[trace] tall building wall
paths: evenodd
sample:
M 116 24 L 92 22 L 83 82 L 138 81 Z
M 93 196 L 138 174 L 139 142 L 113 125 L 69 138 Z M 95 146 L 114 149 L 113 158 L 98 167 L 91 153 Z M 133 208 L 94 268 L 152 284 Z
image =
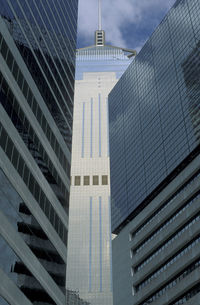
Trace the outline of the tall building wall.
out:
M 1 2 L 0 11 L 0 146 L 0 212 L 1 217 L 0 234 L 0 297 L 0 304 L 66 304 L 66 293 L 65 289 L 67 249 L 68 219 L 70 176 L 73 98 L 74 84 L 77 7 L 77 1 L 8 1 Z
M 200 199 L 200 156 L 198 155 L 195 159 L 186 166 L 149 204 L 146 208 L 124 227 L 118 235 L 113 241 L 113 294 L 114 304 L 119 305 L 124 304 L 131 305 L 144 305 L 148 304 L 157 305 L 199 304 L 200 298 L 199 272 L 200 270 L 200 249 L 199 245 L 200 239 L 199 209 Z
M 199 21 L 200 5 L 198 0 L 178 0 L 174 5 L 150 38 L 109 95 L 110 133 L 111 185 L 112 211 L 112 230 L 117 233 L 117 237 L 113 240 L 113 293 L 115 305 L 127 304 L 142 305 L 150 304 L 157 305 L 199 304 L 200 300 L 199 269 L 200 256 L 199 245 L 200 240 L 199 209 L 200 181 L 199 177 L 200 163 L 200 140 L 199 136 L 200 120 L 200 94 L 199 79 L 200 55 L 199 51 L 200 31 Z
M 199 143 L 199 137 L 196 125 L 198 125 L 199 91 L 198 83 L 199 69 L 199 56 L 198 49 L 200 37 L 198 15 L 200 8 L 197 0 L 190 1 L 177 1 L 146 43 L 138 55 L 109 95 L 110 133 L 111 175 L 112 209 L 112 231 L 117 232 L 147 204 L 147 199 L 155 195 L 158 187 L 162 187 L 164 181 Z
M 107 98 L 108 94 L 124 71 L 130 62 L 122 50 L 116 49 L 107 46 L 95 47 L 81 49 L 77 51 L 77 64 L 75 90 L 72 153 L 71 185 L 70 198 L 68 255 L 67 289 L 71 289 L 79 292 L 80 297 L 87 301 L 92 305 L 109 305 L 113 304 L 112 297 L 112 268 L 111 245 L 110 200 L 110 180 L 109 157 L 108 114 L 108 102 Z

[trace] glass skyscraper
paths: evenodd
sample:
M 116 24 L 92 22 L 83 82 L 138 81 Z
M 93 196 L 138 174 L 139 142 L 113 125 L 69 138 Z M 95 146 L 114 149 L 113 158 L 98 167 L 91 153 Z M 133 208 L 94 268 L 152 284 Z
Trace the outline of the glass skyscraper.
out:
M 95 36 L 95 45 L 78 50 L 76 56 L 76 71 L 73 130 L 71 182 L 70 200 L 69 223 L 67 289 L 78 291 L 81 297 L 92 305 L 112 305 L 112 271 L 110 213 L 110 182 L 109 159 L 108 113 L 108 102 L 107 98 L 108 94 L 131 62 L 127 55 L 134 55 L 134 52 L 128 52 L 119 48 L 105 45 L 105 33 L 101 30 L 97 30 Z
M 199 280 L 200 264 L 200 20 L 200 2 L 196 0 L 177 0 L 173 6 L 118 82 L 109 95 L 110 151 L 111 192 L 112 204 L 112 231 L 117 235 L 113 241 L 113 293 L 115 305 L 145 305 L 149 304 L 156 305 L 200 304 L 200 284 Z
M 199 1 L 193 0 L 189 1 L 183 0 L 176 3 L 146 43 L 140 52 L 109 96 L 111 165 L 112 217 L 112 231 L 117 233 L 139 210 L 147 204 L 146 198 L 151 195 L 154 191 L 199 144 L 199 84 L 198 80 L 199 74 L 199 21 L 196 13 L 199 9 Z
M 78 0 L 0 0 L 0 168 L 0 304 L 24 305 L 37 304 L 66 304 L 66 268 L 69 200 L 71 153 L 72 123 L 74 84 Z

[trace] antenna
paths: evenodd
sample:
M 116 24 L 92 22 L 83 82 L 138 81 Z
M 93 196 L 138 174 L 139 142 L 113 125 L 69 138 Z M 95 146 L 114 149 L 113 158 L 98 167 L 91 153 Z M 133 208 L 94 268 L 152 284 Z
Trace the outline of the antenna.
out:
M 105 33 L 102 29 L 102 15 L 101 4 L 101 0 L 98 0 L 98 29 L 99 30 L 95 31 L 95 45 L 98 46 L 104 46 L 105 44 Z
M 97 21 L 99 21 L 99 25 L 98 30 L 102 30 L 102 17 L 101 4 L 101 0 L 99 0 L 98 3 L 99 16 L 99 20 Z

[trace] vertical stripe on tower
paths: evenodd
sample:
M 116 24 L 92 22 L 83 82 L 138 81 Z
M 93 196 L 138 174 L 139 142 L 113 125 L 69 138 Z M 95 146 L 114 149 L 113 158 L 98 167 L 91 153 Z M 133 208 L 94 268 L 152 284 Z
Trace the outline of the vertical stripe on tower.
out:
M 111 198 L 109 195 L 108 200 L 108 207 L 109 213 L 108 211 L 109 215 L 108 213 L 109 217 L 109 242 L 110 258 L 110 290 L 112 293 L 113 287 L 112 272 L 112 240 L 111 225 Z
M 91 98 L 91 119 L 90 134 L 90 156 L 92 159 L 93 151 L 93 146 L 92 148 L 93 144 L 93 98 Z
M 102 199 L 103 198 L 99 197 L 99 241 L 100 257 L 100 292 L 102 292 Z
M 99 94 L 99 157 L 101 157 L 101 94 Z
M 81 155 L 83 159 L 84 156 L 84 135 L 85 121 L 85 101 L 83 104 L 82 119 L 82 150 Z
M 92 290 L 92 197 L 90 197 L 90 210 L 89 231 L 89 292 L 93 291 Z
M 107 107 L 107 154 L 108 158 L 110 155 L 109 140 L 109 111 L 108 102 L 108 98 L 106 99 Z

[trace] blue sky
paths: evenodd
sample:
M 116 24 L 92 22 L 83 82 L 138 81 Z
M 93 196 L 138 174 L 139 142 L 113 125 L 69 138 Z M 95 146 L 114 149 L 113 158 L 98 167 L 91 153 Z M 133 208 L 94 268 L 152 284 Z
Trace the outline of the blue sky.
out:
M 102 27 L 106 32 L 106 43 L 121 47 L 127 47 L 139 51 L 145 42 L 163 18 L 167 12 L 175 2 L 175 0 L 102 0 Z M 78 48 L 94 44 L 94 32 L 98 27 L 98 0 L 79 0 L 78 36 Z

